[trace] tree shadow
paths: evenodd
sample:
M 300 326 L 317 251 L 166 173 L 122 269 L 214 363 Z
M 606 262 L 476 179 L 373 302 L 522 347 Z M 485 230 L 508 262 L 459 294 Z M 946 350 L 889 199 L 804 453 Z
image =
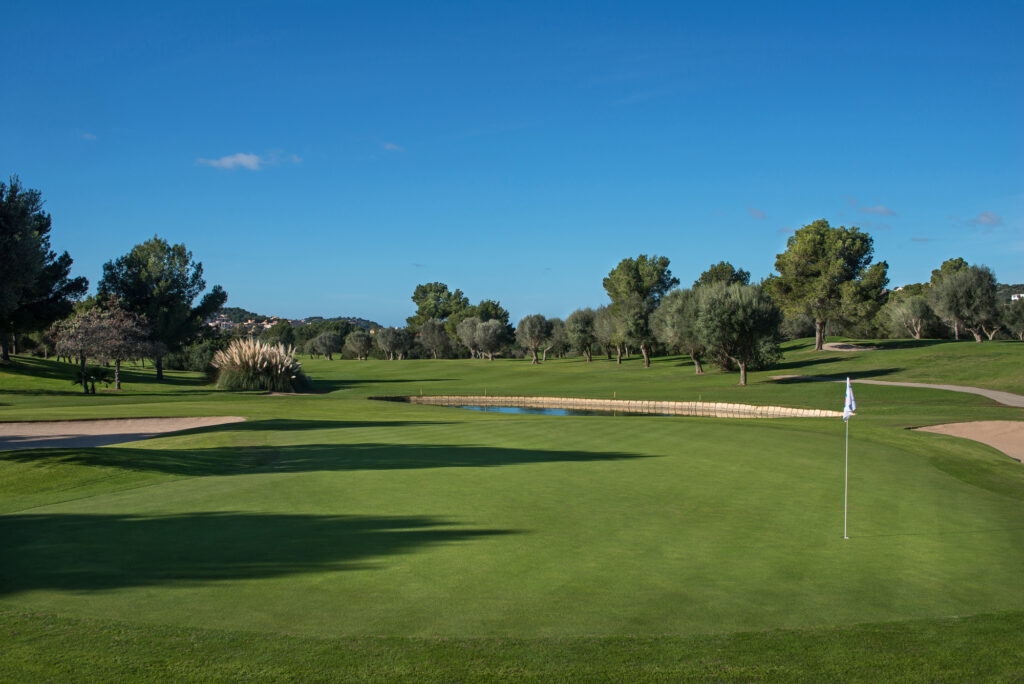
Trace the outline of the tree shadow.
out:
M 220 447 L 200 449 L 153 449 L 106 447 L 75 449 L 40 449 L 0 453 L 0 461 L 37 464 L 43 466 L 62 464 L 105 467 L 188 476 L 233 475 L 257 472 L 290 473 L 328 471 L 393 470 L 462 467 L 491 467 L 560 462 L 598 462 L 652 457 L 638 454 L 520 449 L 454 445 L 357 443 L 353 444 L 312 444 L 285 446 Z
M 38 378 L 65 380 L 71 381 L 75 375 L 76 369 L 74 365 L 66 363 L 19 355 L 13 358 L 11 363 L 0 366 L 7 374 Z
M 868 378 L 873 378 L 887 375 L 901 371 L 901 368 L 887 368 L 883 369 L 878 369 L 855 371 L 846 371 L 828 374 L 777 378 L 770 381 L 779 384 L 794 384 L 812 382 L 830 382 L 841 381 L 849 378 L 852 380 Z
M 477 529 L 437 518 L 424 516 L 395 517 L 294 515 L 226 512 L 207 512 L 160 516 L 47 514 L 0 516 L 0 595 L 43 589 L 90 591 L 130 587 L 273 577 L 287 574 L 381 568 L 384 557 L 413 552 L 423 548 L 521 532 L 507 529 Z
M 452 378 L 434 378 L 384 379 L 318 379 L 311 376 L 309 379 L 313 393 L 327 393 L 342 390 L 373 385 L 388 384 L 411 384 L 424 383 L 447 382 L 456 381 Z

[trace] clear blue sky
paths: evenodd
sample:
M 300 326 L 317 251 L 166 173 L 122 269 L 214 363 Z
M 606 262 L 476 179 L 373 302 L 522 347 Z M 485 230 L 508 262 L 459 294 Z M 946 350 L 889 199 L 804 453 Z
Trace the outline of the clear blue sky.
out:
M 685 286 L 710 264 L 725 259 L 761 278 L 769 273 L 791 230 L 819 218 L 869 231 L 895 285 L 924 280 L 942 260 L 956 255 L 992 267 L 1001 283 L 1024 281 L 1024 3 L 562 3 L 236 3 L 18 3 L 8 4 L 0 30 L 6 60 L 0 75 L 0 175 L 19 174 L 26 186 L 40 189 L 54 218 L 53 242 L 95 286 L 104 263 L 155 234 L 187 245 L 204 265 L 208 283 L 224 285 L 233 305 L 280 316 L 353 315 L 398 325 L 414 310 L 409 298 L 417 283 L 439 280 L 477 300 L 498 298 L 516 319 L 531 312 L 563 317 L 577 307 L 605 303 L 601 279 L 620 259 L 642 253 L 666 255 Z

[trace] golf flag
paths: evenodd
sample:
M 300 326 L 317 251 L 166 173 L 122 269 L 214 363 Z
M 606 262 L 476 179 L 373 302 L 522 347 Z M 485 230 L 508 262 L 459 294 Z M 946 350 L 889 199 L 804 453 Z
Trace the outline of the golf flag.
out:
M 843 412 L 843 418 L 844 422 L 849 420 L 850 416 L 856 411 L 856 403 L 851 383 L 849 378 L 847 378 L 845 400 Z

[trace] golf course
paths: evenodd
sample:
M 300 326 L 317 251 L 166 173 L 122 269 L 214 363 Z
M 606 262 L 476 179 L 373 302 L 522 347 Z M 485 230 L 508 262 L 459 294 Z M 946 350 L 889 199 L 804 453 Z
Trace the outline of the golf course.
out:
M 0 681 L 245 679 L 250 681 L 515 679 L 527 681 L 808 680 L 879 681 L 1016 681 L 1024 670 L 1024 465 L 989 445 L 910 428 L 973 421 L 1024 421 L 1024 410 L 978 395 L 928 388 L 862 384 L 858 380 L 950 384 L 1024 394 L 1024 344 L 882 339 L 869 351 L 813 351 L 813 338 L 784 343 L 782 362 L 737 386 L 737 374 L 712 370 L 697 376 L 687 356 L 624 360 L 563 358 L 532 366 L 528 359 L 370 361 L 301 359 L 313 389 L 305 395 L 222 391 L 201 374 L 168 370 L 158 383 L 150 366 L 122 367 L 123 390 L 82 395 L 67 364 L 20 355 L 0 368 L 0 422 L 231 417 L 243 420 L 106 445 L 0 450 Z M 633 415 L 554 416 L 509 414 L 374 400 L 370 397 L 481 395 L 736 403 L 840 411 L 847 377 L 853 379 L 858 411 L 849 421 L 848 539 L 844 539 L 844 422 L 837 418 L 742 419 Z

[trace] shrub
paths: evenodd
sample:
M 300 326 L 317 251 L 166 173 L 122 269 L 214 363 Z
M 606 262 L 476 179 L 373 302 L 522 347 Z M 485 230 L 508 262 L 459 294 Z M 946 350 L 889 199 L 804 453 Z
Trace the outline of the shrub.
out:
M 212 364 L 218 371 L 217 386 L 222 389 L 239 390 L 263 390 L 281 392 L 293 392 L 306 390 L 308 386 L 308 380 L 301 370 L 301 364 L 295 360 L 293 347 L 280 344 L 270 345 L 251 338 L 234 340 L 226 350 L 216 352 Z

